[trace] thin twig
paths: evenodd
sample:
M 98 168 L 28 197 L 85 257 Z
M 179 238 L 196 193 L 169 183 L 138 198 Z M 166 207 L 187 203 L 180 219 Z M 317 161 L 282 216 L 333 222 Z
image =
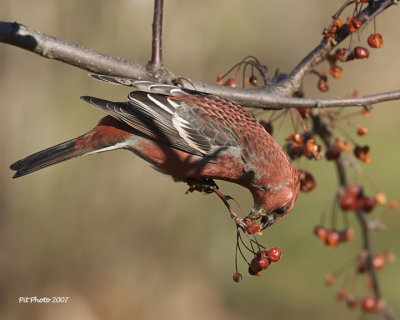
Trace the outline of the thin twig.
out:
M 163 66 L 162 57 L 162 32 L 163 10 L 163 0 L 155 0 L 154 5 L 154 14 L 152 28 L 152 54 L 151 59 L 148 63 L 154 68 Z

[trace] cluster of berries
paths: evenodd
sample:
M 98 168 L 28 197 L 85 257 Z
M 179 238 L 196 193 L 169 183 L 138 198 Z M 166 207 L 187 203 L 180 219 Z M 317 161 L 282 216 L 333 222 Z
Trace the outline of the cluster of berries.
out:
M 342 230 L 337 230 L 334 228 L 326 228 L 322 226 L 316 226 L 314 230 L 314 234 L 320 239 L 322 243 L 332 248 L 336 247 L 339 243 L 342 243 L 350 241 L 354 238 L 354 229 L 352 228 L 346 228 Z
M 321 153 L 322 147 L 320 144 L 316 144 L 311 131 L 305 131 L 302 133 L 296 132 L 288 137 L 286 140 L 290 142 L 286 146 L 286 151 L 290 158 L 293 160 L 300 158 L 302 155 L 309 159 L 321 159 Z
M 371 212 L 374 208 L 376 204 L 383 204 L 382 201 L 385 201 L 380 192 L 374 197 L 365 196 L 363 190 L 362 186 L 354 184 L 352 185 L 348 185 L 344 193 L 340 197 L 339 203 L 342 210 L 347 211 L 358 210 L 362 211 L 366 213 Z
M 356 299 L 356 298 L 353 292 L 354 288 L 353 287 L 351 292 L 347 292 L 343 286 L 337 291 L 336 298 L 337 301 L 345 301 L 347 306 L 351 310 L 355 310 L 359 304 L 362 311 L 367 312 L 371 312 L 375 311 L 378 307 L 378 302 L 376 298 L 368 295 L 362 298 Z M 391 263 L 395 262 L 396 258 L 393 252 L 389 251 L 384 252 L 386 253 L 377 253 L 374 255 L 372 260 L 374 269 L 379 271 L 383 269 L 385 265 L 385 261 L 391 262 Z M 369 269 L 367 260 L 367 256 L 365 252 L 362 252 L 355 260 L 355 269 L 356 274 L 363 274 L 367 273 Z M 325 283 L 330 286 L 334 284 L 336 280 L 336 277 L 334 273 L 330 273 L 325 276 Z M 367 282 L 367 286 L 370 287 L 372 282 Z
M 249 264 L 248 271 L 249 275 L 260 276 L 262 271 L 267 269 L 272 262 L 278 262 L 281 258 L 282 254 L 280 249 L 277 247 L 272 247 L 274 248 L 260 250 L 254 254 L 254 257 Z M 242 276 L 237 270 L 233 275 L 233 279 L 235 282 L 239 282 L 242 280 Z

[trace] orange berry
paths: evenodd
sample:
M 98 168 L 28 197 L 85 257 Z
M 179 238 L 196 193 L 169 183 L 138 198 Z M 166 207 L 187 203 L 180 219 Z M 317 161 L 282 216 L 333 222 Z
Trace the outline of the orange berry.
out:
M 348 29 L 351 33 L 357 33 L 361 27 L 362 26 L 362 22 L 357 18 L 356 17 L 352 17 L 351 19 L 349 16 L 346 20 L 347 25 Z
M 373 34 L 371 34 L 368 38 L 368 40 L 367 40 L 370 47 L 375 48 L 379 48 L 383 47 L 383 38 L 381 34 L 377 33 Z
M 358 126 L 357 133 L 360 137 L 361 136 L 367 135 L 369 132 L 369 131 L 368 127 L 364 126 L 360 126 L 359 128 Z

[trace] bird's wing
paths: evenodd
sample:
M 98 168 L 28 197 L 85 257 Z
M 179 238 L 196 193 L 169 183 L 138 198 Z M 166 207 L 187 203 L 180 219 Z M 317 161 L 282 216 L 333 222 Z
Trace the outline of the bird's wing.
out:
M 128 79 L 96 75 L 97 79 L 109 82 L 128 85 L 135 88 L 128 96 L 129 102 L 118 103 L 91 97 L 81 97 L 86 101 L 101 109 L 115 118 L 126 123 L 143 134 L 151 138 L 162 142 L 170 146 L 192 154 L 203 155 L 209 155 L 230 147 L 236 148 L 240 153 L 240 142 L 237 130 L 248 121 L 255 121 L 251 114 L 232 102 L 218 97 L 173 86 L 145 81 L 135 81 Z M 238 121 L 245 119 L 244 123 Z

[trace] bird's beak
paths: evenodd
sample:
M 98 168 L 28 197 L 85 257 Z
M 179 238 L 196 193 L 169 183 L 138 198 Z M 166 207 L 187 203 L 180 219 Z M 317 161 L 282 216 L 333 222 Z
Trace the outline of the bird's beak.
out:
M 268 214 L 262 216 L 261 221 L 261 230 L 262 230 L 274 224 L 275 220 L 274 215 L 272 213 L 268 213 Z

